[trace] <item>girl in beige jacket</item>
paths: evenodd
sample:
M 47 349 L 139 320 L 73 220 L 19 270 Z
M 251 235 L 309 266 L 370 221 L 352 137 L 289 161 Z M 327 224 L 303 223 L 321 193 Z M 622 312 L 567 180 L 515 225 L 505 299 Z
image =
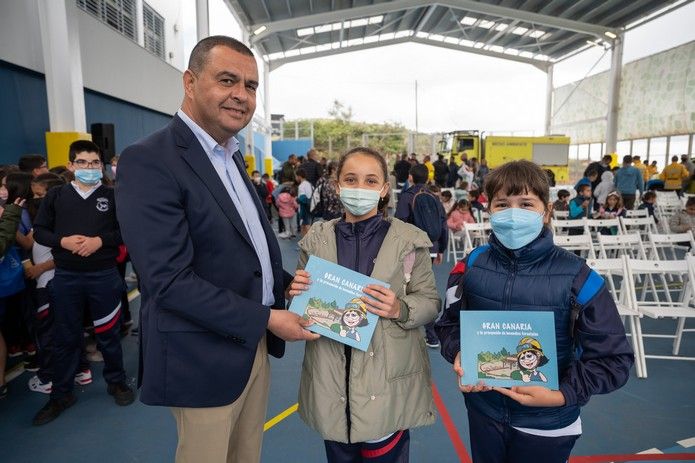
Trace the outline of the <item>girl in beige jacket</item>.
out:
M 440 302 L 433 275 L 429 250 L 431 243 L 424 232 L 399 220 L 384 217 L 383 208 L 388 202 L 387 168 L 382 156 L 369 148 L 356 148 L 343 155 L 338 166 L 338 191 L 346 212 L 343 218 L 315 224 L 301 241 L 298 269 L 290 289 L 290 297 L 299 294 L 311 284 L 311 276 L 303 269 L 310 254 L 334 262 L 390 284 L 390 288 L 370 285 L 364 289 L 366 309 L 380 317 L 367 351 L 356 350 L 325 337 L 306 344 L 299 394 L 299 414 L 306 423 L 324 438 L 328 462 L 361 462 L 365 459 L 379 457 L 380 462 L 407 462 L 409 449 L 409 428 L 434 423 L 435 415 L 432 396 L 429 359 L 421 327 L 436 318 Z

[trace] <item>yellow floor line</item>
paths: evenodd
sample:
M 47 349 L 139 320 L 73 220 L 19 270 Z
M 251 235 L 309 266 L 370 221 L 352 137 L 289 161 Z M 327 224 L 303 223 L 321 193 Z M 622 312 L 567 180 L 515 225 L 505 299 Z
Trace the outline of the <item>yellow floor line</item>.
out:
M 140 293 L 138 289 L 137 288 L 132 290 L 128 293 L 128 301 L 131 302 L 140 296 Z
M 289 416 L 293 413 L 297 411 L 298 407 L 298 403 L 295 404 L 288 408 L 265 423 L 264 428 L 264 432 L 268 430 Z

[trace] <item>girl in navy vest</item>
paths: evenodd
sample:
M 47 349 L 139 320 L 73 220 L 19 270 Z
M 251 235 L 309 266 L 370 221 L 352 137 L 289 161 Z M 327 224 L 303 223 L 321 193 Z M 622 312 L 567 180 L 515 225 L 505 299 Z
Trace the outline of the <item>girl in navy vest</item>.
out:
M 592 395 L 608 393 L 619 388 L 627 381 L 634 358 L 614 302 L 601 277 L 590 269 L 583 259 L 554 245 L 552 233 L 548 226 L 551 212 L 547 177 L 538 166 L 528 161 L 514 161 L 495 169 L 486 177 L 485 190 L 490 199 L 489 208 L 492 233 L 489 244 L 475 249 L 454 267 L 448 283 L 445 311 L 435 327 L 442 346 L 442 355 L 453 364 L 460 384 L 461 375 L 459 311 L 464 310 L 533 310 L 554 312 L 560 390 L 551 390 L 540 383 L 510 388 L 490 387 L 481 382 L 474 386 L 459 386 L 464 395 L 468 413 L 473 462 L 483 463 L 565 463 L 582 431 L 580 407 L 586 404 Z

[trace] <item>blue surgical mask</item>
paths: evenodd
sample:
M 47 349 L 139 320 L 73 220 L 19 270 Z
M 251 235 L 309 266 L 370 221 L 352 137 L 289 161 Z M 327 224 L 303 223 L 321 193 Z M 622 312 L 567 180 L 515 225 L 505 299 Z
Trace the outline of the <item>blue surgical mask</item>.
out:
M 375 208 L 379 204 L 381 190 L 373 190 L 357 188 L 348 188 L 340 187 L 340 199 L 345 208 L 354 216 L 361 216 L 366 214 Z
M 76 180 L 86 185 L 94 185 L 98 183 L 102 179 L 103 175 L 102 171 L 99 169 L 76 169 L 74 173 Z
M 540 235 L 543 227 L 543 214 L 525 209 L 519 208 L 507 208 L 505 210 L 491 214 L 490 219 L 491 226 L 495 236 L 505 247 L 511 250 L 519 249 L 527 245 Z

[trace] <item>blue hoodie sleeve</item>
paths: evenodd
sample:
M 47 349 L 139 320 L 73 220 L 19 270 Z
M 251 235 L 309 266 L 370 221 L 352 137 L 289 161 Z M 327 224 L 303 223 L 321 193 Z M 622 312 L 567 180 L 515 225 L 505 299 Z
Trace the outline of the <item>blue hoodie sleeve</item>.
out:
M 574 334 L 580 357 L 571 363 L 569 368 L 561 374 L 560 389 L 565 398 L 566 405 L 585 405 L 592 395 L 609 393 L 621 387 L 627 382 L 634 359 L 633 351 L 626 337 L 625 330 L 612 297 L 605 284 L 602 277 L 584 264 L 572 285 L 572 297 L 580 304 L 581 308 L 575 326 Z
M 448 362 L 453 364 L 456 356 L 460 350 L 460 311 L 465 309 L 465 298 L 463 297 L 461 284 L 465 273 L 467 257 L 457 263 L 452 270 L 448 280 L 443 312 L 440 317 L 433 326 L 441 344 L 441 354 Z

